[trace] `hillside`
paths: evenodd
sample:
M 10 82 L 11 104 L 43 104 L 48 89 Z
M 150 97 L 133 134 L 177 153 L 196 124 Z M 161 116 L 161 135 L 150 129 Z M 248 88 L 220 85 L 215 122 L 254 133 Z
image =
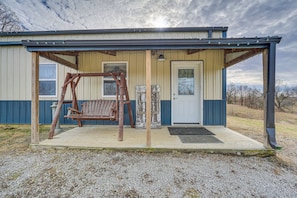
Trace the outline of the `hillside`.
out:
M 251 109 L 237 105 L 227 105 L 227 127 L 236 131 L 251 138 L 263 143 L 263 133 L 264 123 L 263 119 L 264 115 L 263 110 L 259 110 Z M 283 161 L 297 168 L 297 114 L 281 112 L 276 112 L 275 116 L 276 118 L 276 133 L 277 143 L 283 148 L 279 151 L 277 151 L 277 156 Z

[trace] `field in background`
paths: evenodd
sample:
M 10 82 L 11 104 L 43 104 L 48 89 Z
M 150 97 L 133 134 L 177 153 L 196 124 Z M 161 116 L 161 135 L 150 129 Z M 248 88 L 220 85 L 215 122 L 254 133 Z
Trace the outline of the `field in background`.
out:
M 258 141 L 262 143 L 264 142 L 263 133 L 264 128 L 264 124 L 263 117 L 264 119 L 264 114 L 263 110 L 259 110 L 251 109 L 238 105 L 231 105 L 227 104 L 227 127 Z M 282 112 L 275 112 L 276 121 L 276 133 L 277 143 L 283 148 L 277 152 L 278 157 L 285 162 L 292 164 L 297 168 L 297 114 Z

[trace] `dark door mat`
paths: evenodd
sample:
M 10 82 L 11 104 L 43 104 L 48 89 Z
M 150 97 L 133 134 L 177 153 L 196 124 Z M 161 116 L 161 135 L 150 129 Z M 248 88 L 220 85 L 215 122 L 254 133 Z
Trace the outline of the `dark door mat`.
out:
M 203 127 L 168 127 L 169 133 L 172 135 L 216 135 L 214 134 L 205 128 Z
M 222 141 L 211 135 L 181 135 L 177 136 L 179 137 L 182 143 L 223 143 Z

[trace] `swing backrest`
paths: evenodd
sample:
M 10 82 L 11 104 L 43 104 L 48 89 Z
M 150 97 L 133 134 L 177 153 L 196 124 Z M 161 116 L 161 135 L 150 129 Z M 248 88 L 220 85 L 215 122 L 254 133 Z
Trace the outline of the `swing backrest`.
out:
M 114 117 L 117 110 L 116 107 L 116 102 L 112 100 L 104 100 L 100 99 L 102 100 L 92 100 L 84 102 L 82 105 L 81 113 L 86 116 L 92 116 L 97 117 L 95 116 L 102 117 Z

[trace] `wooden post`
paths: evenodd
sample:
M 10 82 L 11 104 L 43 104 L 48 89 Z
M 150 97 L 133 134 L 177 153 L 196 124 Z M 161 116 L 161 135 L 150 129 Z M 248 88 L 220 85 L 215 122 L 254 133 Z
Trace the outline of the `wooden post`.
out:
M 124 84 L 125 78 L 124 74 L 121 74 L 120 77 L 120 95 L 119 112 L 119 130 L 118 139 L 119 141 L 123 141 L 123 133 L 124 117 Z
M 146 50 L 146 145 L 147 147 L 151 147 L 151 50 Z
M 39 53 L 37 52 L 32 52 L 32 90 L 31 109 L 31 143 L 34 144 L 38 144 L 39 142 Z

